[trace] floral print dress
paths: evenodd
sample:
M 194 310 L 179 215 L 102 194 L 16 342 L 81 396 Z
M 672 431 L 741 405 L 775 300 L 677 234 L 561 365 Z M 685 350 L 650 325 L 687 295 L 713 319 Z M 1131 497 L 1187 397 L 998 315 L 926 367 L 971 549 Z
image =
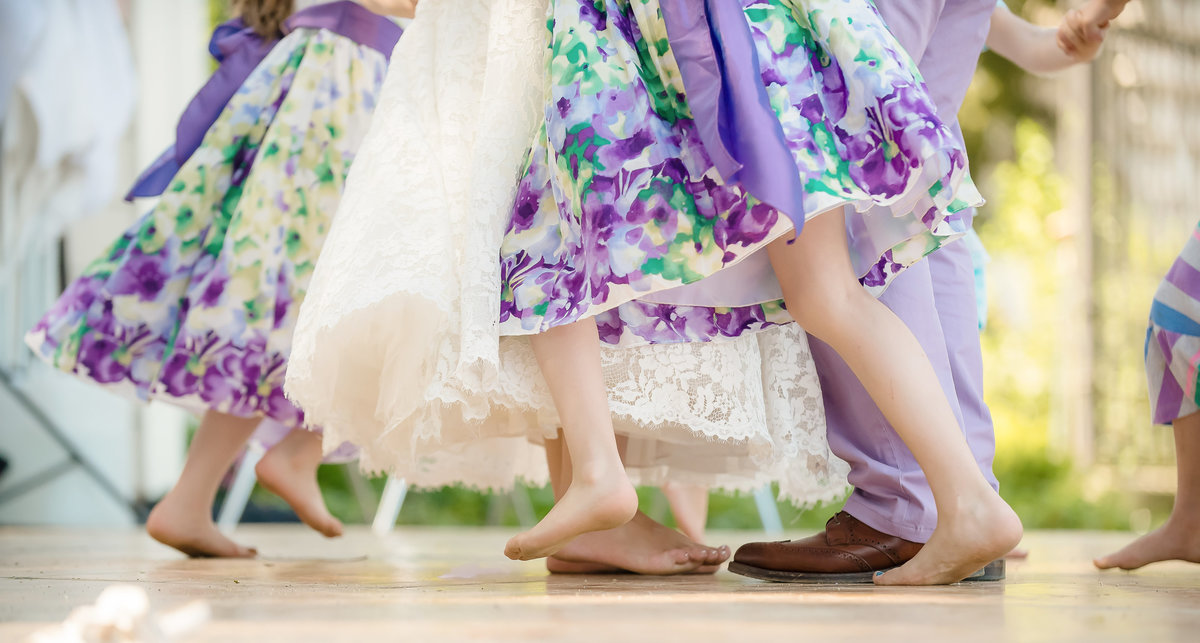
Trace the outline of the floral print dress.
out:
M 700 140 L 657 0 L 558 0 L 550 3 L 546 110 L 522 178 L 502 249 L 501 334 L 529 334 L 595 315 L 606 343 L 702 341 L 725 338 L 789 319 L 777 294 L 749 305 L 727 305 L 743 295 L 705 305 L 673 305 L 634 301 L 656 292 L 692 284 L 751 257 L 768 242 L 792 230 L 792 221 L 739 186 L 722 181 Z M 965 155 L 940 121 L 915 68 L 868 1 L 732 0 L 741 3 L 753 38 L 762 80 L 803 184 L 806 218 L 844 205 L 864 209 L 885 205 L 852 240 L 864 286 L 879 292 L 898 271 L 965 232 L 967 226 L 950 215 L 980 200 L 969 179 Z
M 284 396 L 282 388 L 297 314 L 341 195 L 346 175 L 368 125 L 386 71 L 387 55 L 324 29 L 297 29 L 278 42 L 240 87 L 151 211 L 140 218 L 75 280 L 27 336 L 27 344 L 49 364 L 140 399 L 164 399 L 198 412 L 212 410 L 244 417 L 261 416 L 287 427 L 305 426 L 304 413 Z
M 396 52 L 371 126 L 299 318 L 285 389 L 325 431 L 326 446 L 343 439 L 361 446 L 361 467 L 394 474 L 419 487 L 452 484 L 499 489 L 548 479 L 541 442 L 556 435 L 560 420 L 527 336 L 587 317 L 596 318 L 614 430 L 627 439 L 626 470 L 640 484 L 680 481 L 746 491 L 777 483 L 780 495 L 801 506 L 843 495 L 848 467 L 829 451 L 820 388 L 804 331 L 791 322 L 762 248 L 793 229 L 793 221 L 718 173 L 702 140 L 658 0 L 441 0 L 420 5 Z M 804 218 L 845 206 L 868 212 L 869 228 L 847 231 L 863 287 L 880 290 L 903 268 L 964 231 L 954 213 L 980 200 L 969 179 L 965 154 L 942 123 L 914 68 L 868 0 L 722 0 L 740 4 L 758 62 L 767 121 L 777 120 L 785 158 L 804 186 Z

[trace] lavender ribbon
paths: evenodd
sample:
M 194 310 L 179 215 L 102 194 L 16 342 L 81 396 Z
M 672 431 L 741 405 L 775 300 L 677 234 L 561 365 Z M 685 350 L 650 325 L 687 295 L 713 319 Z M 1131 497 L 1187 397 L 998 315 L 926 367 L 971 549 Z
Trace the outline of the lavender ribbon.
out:
M 677 61 L 700 139 L 719 173 L 726 182 L 740 184 L 753 196 L 779 210 L 792 221 L 797 235 L 805 223 L 804 188 L 781 126 L 767 96 L 752 35 L 740 2 L 729 0 L 659 0 L 671 49 Z
M 205 135 L 219 117 L 225 107 L 254 70 L 277 43 L 279 39 L 264 39 L 239 18 L 219 25 L 214 31 L 209 46 L 210 53 L 221 65 L 187 106 L 177 126 L 175 142 L 139 176 L 125 199 L 131 201 L 138 197 L 158 196 L 165 190 L 184 164 L 199 147 Z M 390 56 L 402 32 L 401 28 L 390 20 L 377 15 L 349 0 L 341 0 L 315 6 L 293 14 L 283 23 L 282 30 L 285 35 L 298 28 L 325 29 Z

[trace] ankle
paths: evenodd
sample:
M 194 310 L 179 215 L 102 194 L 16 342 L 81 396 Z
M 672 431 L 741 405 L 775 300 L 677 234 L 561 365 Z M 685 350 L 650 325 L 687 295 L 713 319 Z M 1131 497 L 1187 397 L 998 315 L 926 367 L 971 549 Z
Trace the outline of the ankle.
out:
M 1193 514 L 1179 513 L 1173 512 L 1159 530 L 1163 532 L 1174 534 L 1186 541 L 1195 542 L 1200 545 L 1200 516 Z
M 956 494 L 950 502 L 936 504 L 940 523 L 942 519 L 955 522 L 988 524 L 998 538 L 1014 532 L 1018 534 L 1024 530 L 1019 518 L 1007 503 L 995 491 L 988 487 L 985 492 L 974 494 Z
M 570 483 L 596 487 L 632 486 L 622 464 L 619 460 L 615 463 L 603 462 L 590 462 L 580 466 L 574 466 Z
M 935 504 L 938 516 L 956 519 L 960 518 L 985 517 L 994 513 L 994 504 L 997 500 L 1003 502 L 995 491 L 988 487 L 987 489 L 957 490 L 948 498 L 939 498 L 935 496 Z
M 163 510 L 179 508 L 204 507 L 210 507 L 215 503 L 217 490 L 212 488 L 211 492 L 181 489 L 177 487 L 168 491 L 154 506 L 151 510 L 162 508 Z

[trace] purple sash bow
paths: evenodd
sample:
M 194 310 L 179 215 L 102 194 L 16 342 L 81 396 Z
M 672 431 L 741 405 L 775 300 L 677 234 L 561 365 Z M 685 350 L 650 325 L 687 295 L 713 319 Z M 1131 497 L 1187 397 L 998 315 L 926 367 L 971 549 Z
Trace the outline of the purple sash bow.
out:
M 689 105 L 695 120 L 699 136 L 716 168 L 726 182 L 740 184 L 753 196 L 779 210 L 791 220 L 798 235 L 804 223 L 804 188 L 777 116 L 772 108 L 761 78 L 761 69 L 741 3 L 735 0 L 659 0 L 670 46 L 679 66 Z
M 177 126 L 175 143 L 141 174 L 125 198 L 129 202 L 136 198 L 160 195 L 198 147 L 227 104 L 279 40 L 265 40 L 239 18 L 224 23 L 215 28 L 208 50 L 221 65 L 187 106 Z M 299 28 L 325 29 L 389 56 L 403 31 L 398 25 L 348 0 L 341 0 L 315 6 L 292 15 L 283 23 L 282 30 L 285 35 Z

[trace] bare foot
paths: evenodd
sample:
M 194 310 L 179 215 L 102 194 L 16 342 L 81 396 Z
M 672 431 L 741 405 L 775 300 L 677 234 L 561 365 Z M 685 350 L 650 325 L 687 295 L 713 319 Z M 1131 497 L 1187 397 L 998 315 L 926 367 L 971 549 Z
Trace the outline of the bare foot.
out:
M 648 575 L 665 575 L 685 573 L 712 573 L 731 556 L 728 546 L 713 548 L 696 543 L 684 535 L 655 521 L 639 511 L 632 520 L 617 528 L 584 534 L 569 542 L 552 557 L 547 559 L 547 569 L 553 573 L 618 573 L 629 572 Z
M 266 488 L 286 501 L 303 523 L 327 537 L 337 537 L 343 534 L 343 524 L 329 513 L 317 482 L 316 469 L 320 462 L 320 443 L 318 438 L 315 452 L 308 447 L 299 449 L 281 448 L 288 442 L 281 442 L 278 446 L 267 451 L 259 461 L 255 469 L 259 482 Z
M 1115 553 L 1100 557 L 1094 560 L 1095 566 L 1100 569 L 1120 568 L 1126 570 L 1132 570 L 1154 562 L 1173 560 L 1179 560 L 1196 563 L 1200 563 L 1200 533 L 1193 528 L 1182 527 L 1169 520 L 1163 526 L 1142 536 Z
M 1016 547 L 1003 557 L 1007 560 L 1024 560 L 1028 558 L 1029 554 L 1029 550 Z
M 957 497 L 958 510 L 952 513 L 944 512 L 939 515 L 938 524 L 929 541 L 911 560 L 897 568 L 874 576 L 875 583 L 881 585 L 935 585 L 955 583 L 964 579 L 1010 551 L 1019 543 L 1023 532 L 1020 519 L 1004 501 L 989 488 L 987 492 Z
M 168 494 L 151 511 L 146 522 L 146 529 L 149 535 L 159 542 L 174 548 L 190 557 L 196 558 L 211 557 L 254 558 L 258 550 L 241 546 L 221 534 L 209 516 L 209 507 L 197 507 L 194 503 L 182 501 Z
M 583 534 L 616 528 L 630 521 L 637 511 L 638 500 L 633 486 L 625 476 L 623 469 L 617 469 L 620 474 L 590 477 L 576 476 L 563 496 L 543 519 L 531 529 L 510 539 L 505 548 L 505 555 L 514 560 L 527 560 L 553 555 L 573 539 Z

